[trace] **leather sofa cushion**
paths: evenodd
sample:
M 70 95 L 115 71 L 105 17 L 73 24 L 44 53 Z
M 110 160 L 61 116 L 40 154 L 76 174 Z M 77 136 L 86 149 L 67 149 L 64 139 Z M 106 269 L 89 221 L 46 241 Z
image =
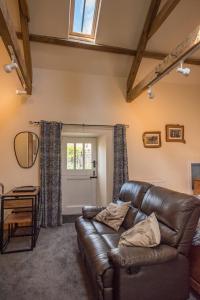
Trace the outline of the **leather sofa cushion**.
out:
M 108 261 L 107 252 L 111 249 L 99 234 L 91 234 L 93 235 L 84 236 L 84 238 L 80 241 L 84 244 L 85 252 L 88 258 L 92 263 L 93 267 L 96 272 L 97 275 L 103 275 L 104 271 L 109 268 L 110 268 L 110 264 Z
M 96 230 L 96 232 L 98 232 L 100 234 L 116 234 L 116 231 L 113 229 L 104 224 L 94 220 L 91 221 L 91 222 Z M 118 231 L 119 235 L 120 234 L 126 230 L 121 226 Z
M 118 247 L 119 240 L 120 238 L 120 234 L 116 233 L 117 234 L 103 234 L 102 237 L 107 244 L 111 249 L 114 248 Z
M 94 217 L 100 212 L 104 209 L 105 209 L 105 207 L 89 206 L 84 206 L 82 209 L 82 215 L 84 218 L 91 219 Z
M 116 231 L 109 227 L 104 224 L 101 223 L 92 219 L 86 219 L 81 216 L 79 217 L 78 217 L 75 223 L 76 228 L 78 235 L 87 235 L 99 233 L 100 234 L 116 234 Z M 126 229 L 121 226 L 118 232 L 119 235 L 125 231 L 125 230 Z
M 133 227 L 135 220 L 135 218 L 138 212 L 138 209 L 134 207 L 131 205 L 129 205 L 129 208 L 127 213 L 122 224 L 122 226 L 126 229 L 131 229 L 129 228 Z M 123 201 L 119 200 L 117 200 L 116 203 L 119 204 L 123 203 Z
M 177 257 L 178 253 L 177 249 L 174 248 L 167 245 L 160 245 L 154 248 L 134 247 L 121 247 L 113 249 L 111 249 L 108 253 L 108 255 L 111 260 L 114 264 L 115 265 L 122 267 L 129 267 L 133 266 L 134 267 L 141 266 L 158 264 L 162 263 L 167 262 Z
M 75 224 L 76 229 L 78 236 L 87 235 L 94 233 L 97 233 L 97 231 L 90 219 L 85 219 L 81 216 L 77 218 Z
M 90 266 L 91 271 L 93 278 L 96 278 L 101 289 L 102 288 L 108 288 L 112 287 L 113 279 L 113 268 L 110 264 L 107 253 L 111 249 L 117 247 L 121 233 L 125 231 L 124 227 L 120 227 L 119 231 L 117 232 L 105 225 L 91 219 L 84 219 L 82 216 L 76 219 L 75 224 L 78 236 L 80 247 L 84 253 L 87 259 L 87 261 Z
M 182 236 L 182 233 L 187 225 L 188 221 L 196 207 L 199 208 L 200 202 L 192 196 L 180 193 L 160 187 L 151 187 L 147 192 L 142 202 L 141 209 L 142 213 L 148 215 L 155 211 L 156 215 L 159 222 L 162 239 L 162 241 L 166 243 L 171 246 L 177 246 Z M 190 242 L 188 238 L 188 246 Z M 196 211 L 198 215 L 198 208 Z M 191 232 L 194 230 L 192 228 Z
M 102 289 L 105 287 L 112 287 L 113 277 L 113 273 L 114 271 L 112 265 L 111 265 L 107 254 L 110 249 L 110 245 L 107 244 L 102 236 L 98 234 L 92 234 L 87 236 L 81 237 L 81 242 L 88 262 L 91 267 L 91 271 L 93 275 L 93 277 L 97 279 L 98 286 Z
M 144 213 L 140 210 L 138 210 L 138 211 L 135 218 L 134 222 L 134 226 L 135 225 L 140 222 L 143 221 L 147 216 L 148 218 L 148 215 Z
M 123 201 L 124 202 L 129 202 L 131 201 L 132 206 L 136 207 L 134 208 L 139 208 L 141 207 L 141 203 L 145 194 L 147 191 L 152 185 L 148 183 L 144 182 L 136 181 L 129 181 L 125 183 L 124 183 L 121 189 L 119 196 L 119 200 Z

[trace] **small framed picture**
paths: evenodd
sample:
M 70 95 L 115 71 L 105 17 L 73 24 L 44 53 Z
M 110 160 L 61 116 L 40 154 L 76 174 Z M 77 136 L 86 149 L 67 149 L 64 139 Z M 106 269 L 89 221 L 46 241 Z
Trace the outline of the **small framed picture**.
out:
M 184 134 L 184 126 L 182 125 L 177 125 L 169 124 L 167 125 L 166 126 L 166 142 L 178 142 L 185 143 Z
M 161 147 L 161 132 L 159 131 L 152 131 L 150 132 L 144 132 L 143 135 L 143 143 L 145 148 L 157 148 Z

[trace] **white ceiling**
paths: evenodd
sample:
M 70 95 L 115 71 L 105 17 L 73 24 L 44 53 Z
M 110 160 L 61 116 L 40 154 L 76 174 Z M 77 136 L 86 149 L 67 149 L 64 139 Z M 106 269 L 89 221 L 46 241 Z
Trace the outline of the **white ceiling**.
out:
M 151 0 L 102 0 L 97 33 L 96 42 L 99 43 L 122 47 L 136 49 L 140 35 L 141 35 L 146 16 Z M 164 23 L 150 40 L 147 49 L 167 53 L 181 41 L 200 24 L 200 0 L 181 0 L 177 6 Z M 69 18 L 69 4 L 70 0 L 61 0 L 57 1 L 53 0 L 29 0 L 31 18 L 30 29 L 31 33 L 43 34 L 66 38 L 67 38 Z M 162 3 L 163 3 L 167 0 L 163 0 Z
M 101 10 L 100 13 L 96 41 L 98 43 L 106 44 L 110 45 L 123 47 L 125 48 L 136 49 L 143 25 L 145 20 L 145 16 L 149 6 L 150 2 L 149 0 L 102 0 Z
M 98 74 L 122 76 L 128 76 L 132 60 L 130 56 L 112 54 L 93 51 L 57 46 L 32 43 L 33 65 L 36 67 L 67 70 L 77 72 L 86 72 L 94 74 Z M 151 0 L 102 0 L 102 4 L 100 14 L 96 40 L 97 43 L 134 49 L 136 49 L 141 34 L 148 9 Z M 168 53 L 191 32 L 200 24 L 200 0 L 182 0 L 168 18 L 155 35 L 150 39 L 147 49 L 153 51 Z M 67 38 L 68 30 L 69 0 L 29 0 L 31 20 L 30 29 L 31 33 Z M 144 73 L 150 71 L 155 64 L 160 61 L 144 60 L 138 78 L 143 77 Z M 195 79 L 197 74 L 199 84 L 200 82 L 200 66 L 198 67 L 192 67 L 195 71 Z M 200 51 L 193 56 L 200 58 Z M 178 81 L 181 76 L 175 76 Z M 163 0 L 162 4 L 167 0 Z
M 148 50 L 157 51 L 168 53 L 181 42 L 193 31 L 194 31 L 197 26 L 200 25 L 200 0 L 181 0 L 177 6 L 174 10 L 165 21 L 159 29 L 155 34 L 149 41 L 147 48 Z M 197 56 L 200 58 L 200 55 Z M 198 55 L 193 55 L 196 56 Z

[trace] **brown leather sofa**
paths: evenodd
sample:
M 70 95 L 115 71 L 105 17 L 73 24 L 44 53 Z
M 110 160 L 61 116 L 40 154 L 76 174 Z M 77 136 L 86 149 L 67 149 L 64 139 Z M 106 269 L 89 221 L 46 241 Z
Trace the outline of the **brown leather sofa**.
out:
M 120 192 L 119 201 L 131 201 L 131 205 L 124 221 L 118 232 L 92 219 L 103 208 L 95 207 L 83 207 L 83 215 L 76 220 L 76 226 L 78 243 L 81 255 L 89 275 L 94 293 L 94 299 L 109 300 L 180 300 L 187 299 L 189 295 L 189 274 L 188 260 L 187 256 L 190 248 L 192 239 L 200 214 L 200 201 L 192 196 L 180 193 L 163 188 L 154 186 L 143 182 L 130 181 L 124 184 Z M 126 247 L 118 248 L 118 243 L 121 233 L 151 214 L 155 211 L 159 224 L 162 238 L 161 245 L 154 248 L 132 247 Z

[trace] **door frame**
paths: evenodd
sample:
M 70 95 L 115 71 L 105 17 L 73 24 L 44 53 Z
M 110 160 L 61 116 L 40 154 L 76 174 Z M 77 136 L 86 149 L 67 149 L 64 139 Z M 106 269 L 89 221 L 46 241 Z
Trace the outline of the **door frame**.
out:
M 98 127 L 72 126 L 66 126 L 64 125 L 62 129 L 62 137 L 66 136 L 68 137 L 72 136 L 89 137 L 97 137 L 97 151 L 99 166 L 101 162 L 99 156 L 99 145 L 101 140 L 104 139 L 106 144 L 105 153 L 105 159 L 106 177 L 103 181 L 98 173 L 97 196 L 97 204 L 100 206 L 105 206 L 112 201 L 113 185 L 113 176 L 114 160 L 113 133 L 113 128 L 102 128 Z M 103 190 L 103 193 L 100 191 Z M 98 170 L 99 173 L 99 167 Z
M 64 135 L 66 136 L 62 136 L 61 145 L 61 166 L 62 188 L 62 194 L 65 195 L 65 199 L 63 198 L 62 210 L 64 215 L 78 214 L 81 212 L 83 205 L 97 205 L 97 178 L 93 177 L 94 176 L 93 171 L 97 169 L 92 167 L 91 165 L 91 169 L 85 169 L 85 159 L 83 156 L 83 169 L 79 169 L 67 170 L 67 164 L 66 147 L 67 143 L 72 143 L 74 144 L 81 143 L 84 145 L 88 143 L 92 143 L 92 156 L 91 161 L 96 160 L 97 162 L 97 141 L 96 137 L 76 136 L 68 136 Z M 83 188 L 83 203 L 81 203 L 81 195 L 78 190 Z M 74 156 L 74 165 L 76 161 L 76 150 Z M 73 203 L 73 195 L 77 195 L 75 199 L 75 203 Z M 87 199 L 91 199 L 91 202 L 88 203 Z M 82 152 L 85 153 L 84 147 Z M 80 189 L 76 189 L 77 185 Z M 68 190 L 69 187 L 69 193 L 67 192 Z

